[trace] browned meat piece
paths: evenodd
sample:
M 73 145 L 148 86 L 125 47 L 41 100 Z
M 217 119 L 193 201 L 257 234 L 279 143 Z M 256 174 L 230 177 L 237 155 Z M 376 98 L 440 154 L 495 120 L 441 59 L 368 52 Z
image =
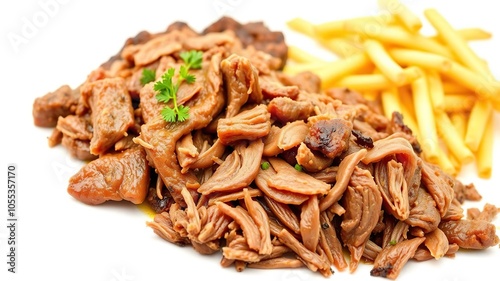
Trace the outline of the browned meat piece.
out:
M 243 143 L 236 146 L 234 150 L 217 169 L 211 177 L 198 188 L 198 192 L 206 195 L 215 192 L 221 191 L 225 192 L 232 191 L 238 191 L 249 185 L 255 178 L 259 172 L 263 147 L 263 142 L 259 139 L 248 144 Z
M 250 249 L 254 250 L 258 253 L 261 249 L 261 245 L 259 229 L 252 219 L 252 218 L 245 209 L 240 206 L 232 207 L 224 203 L 220 202 L 216 202 L 217 207 L 226 215 L 230 217 L 235 221 L 236 221 L 243 231 L 243 234 Z
M 55 127 L 52 131 L 51 135 L 48 138 L 48 143 L 49 147 L 54 147 L 61 143 L 61 141 L 62 143 L 63 133 L 56 128 Z
M 442 222 L 438 227 L 444 232 L 450 243 L 455 243 L 462 248 L 469 249 L 483 249 L 497 245 L 500 241 L 498 236 L 496 234 L 496 229 L 495 225 L 483 220 L 463 220 Z
M 168 211 L 171 205 L 175 202 L 169 192 L 164 192 L 162 199 L 159 198 L 156 193 L 156 188 L 154 188 L 150 187 L 146 199 L 149 205 L 155 213 L 159 214 L 163 212 Z
M 206 222 L 203 226 L 197 238 L 200 243 L 205 243 L 209 241 L 213 241 L 219 239 L 226 233 L 228 225 L 232 221 L 231 217 L 225 215 L 215 204 L 207 208 L 207 217 Z
M 336 229 L 331 220 L 325 212 L 321 212 L 320 217 L 321 228 L 320 237 L 320 243 L 324 244 L 322 247 L 331 264 L 341 271 L 345 270 L 348 266 L 344 256 L 342 245 L 337 235 Z
M 116 141 L 126 136 L 127 130 L 135 124 L 133 107 L 128 91 L 122 78 L 108 78 L 84 84 L 81 89 L 81 93 L 84 104 L 91 109 L 91 118 L 93 129 L 93 134 L 90 145 L 90 152 L 95 155 L 101 155 L 114 145 Z
M 264 144 L 263 156 L 269 157 L 271 156 L 275 156 L 284 151 L 278 147 L 278 145 L 280 138 L 281 132 L 281 128 L 275 125 L 272 125 L 268 135 L 263 138 Z
M 409 217 L 410 211 L 410 206 L 408 196 L 408 188 L 407 183 L 404 177 L 404 172 L 402 164 L 392 159 L 391 161 L 383 160 L 375 164 L 374 175 L 375 180 L 380 189 L 384 201 L 384 209 L 398 219 L 404 221 Z
M 446 174 L 437 166 L 427 163 L 423 163 L 422 168 L 422 183 L 427 189 L 427 190 L 434 200 L 439 211 L 442 217 L 445 215 L 452 202 L 454 194 L 453 186 L 453 181 L 450 176 Z
M 136 66 L 142 66 L 147 65 L 155 61 L 162 56 L 166 55 L 170 55 L 182 49 L 182 42 L 190 37 L 187 34 L 177 30 L 173 30 L 173 31 L 156 36 L 145 43 L 140 45 L 135 45 L 139 47 L 136 53 L 134 54 L 133 59 Z
M 444 217 L 443 215 L 441 219 L 442 221 L 453 220 L 459 220 L 463 218 L 464 216 L 464 211 L 461 204 L 460 203 L 456 198 L 454 198 L 451 203 Z
M 260 245 L 258 253 L 262 255 L 268 255 L 272 253 L 273 247 L 271 240 L 270 228 L 269 223 L 269 218 L 264 208 L 256 201 L 251 198 L 248 188 L 243 189 L 245 195 L 244 200 L 245 206 L 249 214 L 257 227 L 258 227 L 260 235 Z
M 241 41 L 244 47 L 252 45 L 257 49 L 263 51 L 281 59 L 282 62 L 280 68 L 284 66 L 286 62 L 288 50 L 283 33 L 270 31 L 262 22 L 258 22 L 243 24 L 241 24 L 229 17 L 222 17 L 203 30 L 203 35 L 212 32 L 221 32 L 227 30 L 233 30 L 237 36 Z
M 408 218 L 405 222 L 413 227 L 417 227 L 421 229 L 426 233 L 428 233 L 435 230 L 438 226 L 441 221 L 441 218 L 435 202 L 431 196 L 427 191 L 419 187 L 417 200 L 411 205 L 410 214 Z
M 317 195 L 313 195 L 301 206 L 300 221 L 300 231 L 302 242 L 307 249 L 314 252 L 316 251 L 316 248 L 319 242 L 320 234 L 320 215 L 318 199 Z
M 300 232 L 299 220 L 297 216 L 294 212 L 289 205 L 281 203 L 265 195 L 264 198 L 266 205 L 278 220 L 292 231 L 297 234 L 301 233 Z
M 88 118 L 80 116 L 73 115 L 69 115 L 65 117 L 60 116 L 57 123 L 56 128 L 60 131 L 65 135 L 71 138 L 81 140 L 90 141 L 92 137 L 93 133 L 93 129 Z
M 309 133 L 304 141 L 309 148 L 313 150 L 319 151 L 328 157 L 333 159 L 338 156 L 343 152 L 346 151 L 349 145 L 349 139 L 351 135 L 352 123 L 342 119 L 334 118 L 336 119 L 325 120 L 321 120 L 313 123 L 310 127 Z
M 74 114 L 79 100 L 80 95 L 78 91 L 74 91 L 67 85 L 63 85 L 53 92 L 48 93 L 41 97 L 36 98 L 34 102 L 32 112 L 34 120 L 34 125 L 42 127 L 55 127 L 60 116 L 65 117 L 71 114 Z
M 301 143 L 297 149 L 297 153 L 295 158 L 298 164 L 302 166 L 306 170 L 309 172 L 318 172 L 328 167 L 333 163 L 333 159 L 324 156 L 319 153 L 316 153 L 310 150 L 305 143 Z
M 281 72 L 278 72 L 277 75 L 278 79 L 286 86 L 297 86 L 301 90 L 311 93 L 319 93 L 321 90 L 321 82 L 319 76 L 309 71 L 304 71 L 306 72 L 301 72 L 293 76 L 291 76 Z
M 430 252 L 427 248 L 423 247 L 419 247 L 415 253 L 412 259 L 419 261 L 424 261 L 434 259 Z M 461 248 L 456 244 L 449 244 L 448 246 L 448 250 L 445 255 L 447 257 L 455 257 L 455 255 L 458 251 Z
M 468 219 L 477 220 L 483 220 L 488 222 L 492 222 L 492 221 L 500 211 L 500 208 L 497 208 L 495 205 L 487 203 L 484 206 L 482 211 L 481 211 L 477 208 L 469 208 L 467 211 L 467 215 Z
M 146 123 L 153 119 L 155 116 L 159 115 L 161 110 L 163 109 L 165 105 L 157 100 L 156 96 L 157 92 L 153 88 L 153 83 L 149 83 L 142 88 L 139 93 L 140 99 L 140 105 L 142 116 L 144 123 Z
M 447 238 L 445 234 L 441 229 L 437 228 L 437 229 L 429 233 L 425 236 L 426 239 L 424 243 L 427 248 L 432 256 L 436 259 L 440 259 L 442 257 L 448 252 L 449 248 L 449 243 Z
M 342 197 L 345 192 L 350 181 L 351 176 L 353 172 L 357 166 L 367 153 L 367 149 L 362 149 L 357 152 L 350 154 L 343 159 L 340 164 L 337 171 L 335 185 L 333 186 L 325 197 L 321 199 L 320 206 L 320 210 L 324 211 L 334 204 Z
M 356 167 L 351 177 L 349 185 L 342 199 L 342 204 L 346 211 L 341 224 L 341 236 L 342 240 L 349 250 L 351 254 L 350 271 L 354 272 L 359 264 L 365 245 L 378 221 L 380 215 L 382 204 L 382 197 L 369 171 Z
M 278 97 L 271 100 L 268 105 L 268 110 L 273 118 L 278 120 L 284 124 L 298 120 L 306 120 L 312 114 L 314 110 L 314 105 L 307 101 L 296 101 L 291 99 L 287 97 Z
M 326 257 L 318 255 L 316 252 L 308 250 L 305 246 L 301 243 L 291 234 L 285 229 L 284 229 L 277 235 L 281 242 L 287 246 L 300 257 L 302 261 L 310 270 L 315 271 L 321 270 L 326 270 L 330 271 L 330 267 L 329 262 Z
M 402 136 L 406 138 L 411 144 L 414 149 L 415 153 L 418 154 L 422 153 L 422 150 L 420 145 L 418 141 L 412 131 L 404 122 L 404 118 L 402 114 L 398 112 L 393 112 L 392 117 L 390 121 L 387 126 L 386 132 L 390 134 L 393 134 L 399 132 L 403 133 Z
M 294 258 L 282 257 L 275 257 L 277 258 L 273 258 L 259 261 L 260 262 L 251 263 L 247 264 L 248 268 L 267 269 L 289 268 L 299 268 L 304 266 L 304 264 L 299 260 Z
M 193 36 L 185 39 L 183 43 L 183 48 L 189 50 L 198 50 L 205 51 L 213 48 L 219 46 L 232 46 L 236 40 L 234 32 L 230 31 L 222 31 L 224 32 L 212 33 L 207 33 L 202 36 Z
M 385 277 L 389 279 L 395 280 L 398 276 L 404 266 L 410 258 L 412 258 L 420 244 L 426 239 L 424 238 L 412 238 L 414 239 L 405 240 L 396 244 L 392 246 L 387 247 L 382 250 L 374 262 L 373 268 L 370 272 L 371 276 Z
M 160 237 L 171 243 L 182 245 L 185 245 L 189 243 L 189 241 L 187 238 L 183 237 L 177 232 L 174 229 L 173 223 L 168 212 L 163 212 L 154 216 L 154 221 L 150 221 L 146 223 L 149 227 L 153 228 L 154 232 Z
M 287 124 L 281 128 L 278 138 L 277 147 L 283 150 L 288 150 L 292 148 L 296 147 L 302 143 L 305 139 L 309 129 L 307 125 L 304 121 L 300 120 L 298 121 L 294 121 Z
M 243 140 L 255 140 L 268 135 L 271 127 L 270 116 L 265 105 L 261 104 L 251 109 L 243 111 L 231 118 L 223 118 L 219 119 L 217 133 L 220 140 L 223 144 L 229 144 L 236 141 Z
M 453 189 L 455 198 L 462 204 L 467 200 L 476 201 L 478 201 L 482 199 L 482 197 L 479 193 L 475 187 L 476 186 L 472 183 L 468 184 L 464 184 L 460 181 L 458 179 L 454 179 Z
M 126 200 L 136 204 L 140 204 L 145 200 L 148 190 L 150 178 L 149 166 L 146 159 L 146 153 L 142 147 L 136 145 L 136 147 L 117 153 L 113 153 L 107 154 L 85 165 L 78 173 L 71 177 L 68 187 L 68 193 L 78 200 L 88 204 L 95 205 L 103 203 L 109 200 L 117 201 Z
M 258 174 L 254 181 L 258 188 L 267 196 L 278 202 L 285 204 L 299 205 L 306 201 L 309 197 L 308 195 L 291 192 L 287 190 L 282 190 L 272 187 L 272 181 L 276 179 L 277 172 L 273 168 L 272 166 L 267 169 L 260 169 Z
M 296 99 L 299 93 L 299 89 L 296 85 L 290 86 L 286 86 L 281 83 L 278 79 L 273 76 L 269 75 L 261 75 L 259 78 L 260 84 L 262 91 L 263 96 L 267 99 L 272 99 L 278 97 L 286 97 L 290 98 L 294 100 Z
M 208 63 L 204 63 L 202 79 L 198 79 L 196 83 L 202 83 L 202 89 L 199 94 L 197 99 L 188 101 L 190 118 L 183 122 L 167 123 L 158 115 L 148 122 L 141 126 L 141 133 L 137 140 L 145 146 L 149 158 L 161 177 L 166 187 L 170 192 L 176 202 L 182 206 L 186 206 L 180 193 L 183 187 L 194 188 L 198 188 L 199 184 L 195 176 L 191 173 L 182 174 L 175 152 L 176 143 L 181 137 L 194 130 L 203 128 L 209 124 L 222 110 L 224 103 L 224 98 L 222 88 L 222 76 L 219 68 L 221 59 L 221 55 L 214 55 Z M 157 189 L 157 195 L 161 198 L 161 189 Z M 197 196 L 195 190 L 192 190 L 193 197 Z
M 226 111 L 226 119 L 237 115 L 241 108 L 249 99 L 256 103 L 260 103 L 262 100 L 262 94 L 260 89 L 257 69 L 251 65 L 250 61 L 247 58 L 233 54 L 221 62 L 221 69 L 223 76 L 226 89 L 228 105 Z
M 62 146 L 66 148 L 72 157 L 74 157 L 80 160 L 87 161 L 93 160 L 97 158 L 98 158 L 98 156 L 90 153 L 90 142 L 87 140 L 81 140 L 72 138 L 63 134 L 62 137 L 61 142 Z
M 275 176 L 267 180 L 268 186 L 281 190 L 289 191 L 295 193 L 307 195 L 327 194 L 330 189 L 330 185 L 315 179 L 307 173 L 300 172 L 283 160 L 279 158 L 270 158 L 269 161 L 273 169 L 277 172 Z

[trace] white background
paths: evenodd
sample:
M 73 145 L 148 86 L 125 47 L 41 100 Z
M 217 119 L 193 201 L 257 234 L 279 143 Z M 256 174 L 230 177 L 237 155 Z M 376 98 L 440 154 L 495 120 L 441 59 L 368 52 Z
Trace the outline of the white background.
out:
M 120 49 L 125 39 L 143 30 L 153 32 L 162 31 L 171 23 L 178 20 L 188 22 L 195 30 L 200 30 L 224 14 L 231 16 L 242 22 L 262 20 L 273 30 L 285 30 L 288 42 L 312 51 L 315 46 L 305 38 L 286 30 L 285 22 L 297 16 L 316 22 L 378 13 L 376 1 L 261 1 L 239 0 L 173 1 L 121 1 L 27 0 L 23 1 L 0 1 L 0 58 L 2 141 L 0 161 L 1 188 L 0 199 L 0 280 L 80 280 L 113 281 L 166 280 L 173 278 L 233 280 L 325 280 L 322 276 L 304 269 L 288 270 L 247 270 L 237 274 L 233 268 L 221 268 L 219 264 L 220 256 L 201 256 L 189 247 L 182 248 L 165 242 L 144 225 L 149 218 L 132 205 L 125 203 L 113 203 L 92 207 L 79 203 L 66 193 L 67 179 L 79 169 L 81 163 L 70 158 L 62 148 L 47 148 L 47 138 L 52 131 L 34 127 L 31 112 L 34 99 L 64 84 L 76 87 L 85 79 L 86 75 Z M 500 77 L 500 21 L 495 1 L 475 0 L 468 1 L 404 1 L 425 23 L 424 33 L 434 33 L 422 15 L 423 8 L 436 7 L 456 27 L 479 27 L 494 33 L 494 39 L 473 44 L 479 55 L 488 61 L 496 77 Z M 438 261 L 410 262 L 403 270 L 398 280 L 437 280 L 448 281 L 471 280 L 480 276 L 493 276 L 487 280 L 498 280 L 498 266 L 500 262 L 500 248 L 496 247 L 480 252 L 460 251 L 454 259 L 444 258 Z M 18 247 L 17 274 L 7 274 L 6 181 L 8 163 L 18 164 Z M 467 183 L 474 182 L 484 197 L 484 201 L 466 205 L 481 207 L 486 201 L 500 205 L 499 119 L 496 115 L 495 141 L 493 177 L 487 181 L 476 179 L 474 167 L 468 167 L 460 176 Z M 369 280 L 370 265 L 361 265 L 355 274 L 336 272 L 331 280 Z M 15 44 L 10 40 L 14 35 L 24 38 L 21 44 Z M 56 3 L 48 10 L 43 8 L 43 3 Z M 29 29 L 30 22 L 35 28 Z M 325 56 L 330 54 L 317 52 Z

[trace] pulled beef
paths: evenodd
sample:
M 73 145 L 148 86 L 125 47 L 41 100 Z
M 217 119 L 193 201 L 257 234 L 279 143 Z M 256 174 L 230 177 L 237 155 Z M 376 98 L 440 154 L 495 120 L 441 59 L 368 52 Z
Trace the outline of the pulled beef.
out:
M 270 54 L 275 57 L 280 58 L 281 62 L 280 69 L 285 65 L 287 58 L 288 50 L 283 33 L 281 32 L 271 31 L 261 22 L 254 22 L 242 24 L 229 17 L 221 17 L 220 19 L 204 29 L 202 34 L 206 34 L 216 32 L 222 32 L 226 30 L 232 30 L 240 40 L 244 47 L 253 46 L 257 49 Z
M 288 97 L 278 97 L 271 100 L 268 105 L 268 110 L 273 118 L 278 120 L 284 124 L 298 120 L 306 120 L 312 113 L 314 109 L 313 105 L 309 102 L 305 101 L 295 101 Z
M 464 220 L 440 222 L 439 228 L 444 232 L 450 243 L 456 243 L 459 247 L 467 249 L 483 249 L 497 245 L 500 241 L 498 236 L 496 234 L 496 229 L 495 225 L 483 220 L 470 220 L 462 219 Z

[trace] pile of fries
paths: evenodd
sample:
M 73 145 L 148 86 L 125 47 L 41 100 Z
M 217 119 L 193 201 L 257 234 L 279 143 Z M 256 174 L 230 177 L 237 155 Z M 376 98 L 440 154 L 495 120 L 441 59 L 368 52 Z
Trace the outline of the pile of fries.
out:
M 435 9 L 431 8 L 424 10 L 424 16 L 436 31 L 436 36 L 426 36 L 421 32 L 423 23 L 419 17 L 398 0 L 378 0 L 382 12 L 380 15 L 339 20 L 321 23 L 314 23 L 302 18 L 294 18 L 287 23 L 289 28 L 306 35 L 334 54 L 339 58 L 333 61 L 327 61 L 303 50 L 296 46 L 289 46 L 289 62 L 284 71 L 293 74 L 304 71 L 312 71 L 322 79 L 322 88 L 344 87 L 358 91 L 370 99 L 380 99 L 385 115 L 390 118 L 392 112 L 397 111 L 403 114 L 405 123 L 409 126 L 417 137 L 424 151 L 423 157 L 429 162 L 437 164 L 445 171 L 453 175 L 459 174 L 463 166 L 475 162 L 478 176 L 486 179 L 491 177 L 493 141 L 493 112 L 500 109 L 500 82 L 495 79 L 486 62 L 471 49 L 468 41 L 489 39 L 492 34 L 479 28 L 456 29 Z

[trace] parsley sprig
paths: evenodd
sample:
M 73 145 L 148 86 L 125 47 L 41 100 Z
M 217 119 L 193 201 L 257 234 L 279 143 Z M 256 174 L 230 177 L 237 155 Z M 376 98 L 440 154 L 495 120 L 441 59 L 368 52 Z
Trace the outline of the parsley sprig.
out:
M 165 106 L 161 111 L 162 117 L 168 122 L 183 122 L 189 118 L 189 107 L 177 104 L 177 93 L 180 86 L 184 81 L 189 84 L 196 82 L 196 77 L 188 72 L 191 69 L 201 69 L 203 52 L 191 50 L 189 51 L 180 53 L 180 56 L 184 63 L 180 68 L 179 72 L 179 76 L 176 83 L 173 82 L 173 78 L 175 74 L 175 68 L 170 68 L 162 75 L 161 79 L 154 84 L 154 89 L 157 93 L 156 97 L 159 102 L 167 103 L 172 100 L 173 107 Z
M 156 71 L 153 69 L 144 68 L 142 72 L 142 75 L 140 79 L 140 83 L 143 85 L 145 85 L 149 83 L 150 82 L 155 81 L 156 77 Z

